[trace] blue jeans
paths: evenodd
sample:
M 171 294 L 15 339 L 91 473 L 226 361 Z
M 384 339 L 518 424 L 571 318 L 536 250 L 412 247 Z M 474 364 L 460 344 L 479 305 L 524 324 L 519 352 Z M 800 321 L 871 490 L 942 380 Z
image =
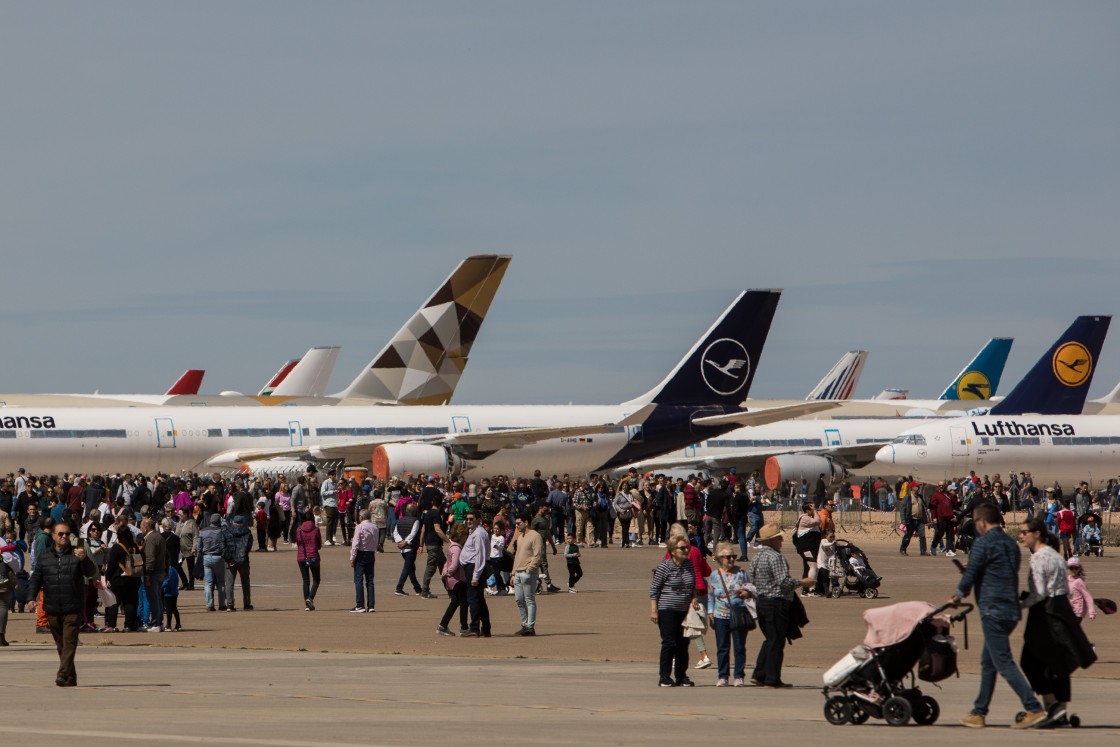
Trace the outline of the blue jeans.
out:
M 740 557 L 746 557 L 748 544 L 746 537 L 747 537 L 747 522 L 741 519 L 736 522 L 736 537 L 737 535 L 740 551 Z
M 715 616 L 713 625 L 715 634 L 717 649 L 717 669 L 719 678 L 725 679 L 729 678 L 731 649 L 734 648 L 734 677 L 741 679 L 745 677 L 745 647 L 746 631 L 740 629 L 731 631 L 729 619 L 722 619 Z
M 523 572 L 514 573 L 515 598 L 521 621 L 522 629 L 535 629 L 536 613 L 537 608 L 536 601 L 536 592 L 539 575 L 537 571 Z
M 357 551 L 353 571 L 356 602 L 354 606 L 358 608 L 375 609 L 374 581 L 374 571 L 375 555 L 374 551 Z
M 980 689 L 972 710 L 974 714 L 987 715 L 995 686 L 997 673 L 1004 678 L 1019 697 L 1025 710 L 1030 711 L 1042 711 L 1041 703 L 1036 699 L 1028 682 L 1015 663 L 1010 648 L 1009 637 L 1018 622 L 981 615 L 981 622 L 985 641 L 981 656 L 981 676 Z
M 148 575 L 145 580 L 146 582 L 144 589 L 146 593 L 151 623 L 152 626 L 163 626 L 163 614 L 164 610 L 163 606 L 162 585 L 167 576 L 166 572 L 162 573 Z
M 204 589 L 206 606 L 211 609 L 215 607 L 214 600 L 214 588 L 217 587 L 218 595 L 218 607 L 222 608 L 226 606 L 225 571 L 225 563 L 221 556 L 215 555 L 210 555 L 203 558 L 204 572 Z
M 755 539 L 759 533 L 764 523 L 764 517 L 751 514 L 749 520 L 750 530 L 745 539 L 745 541 L 749 544 L 751 540 Z M 745 551 L 742 555 L 746 555 Z

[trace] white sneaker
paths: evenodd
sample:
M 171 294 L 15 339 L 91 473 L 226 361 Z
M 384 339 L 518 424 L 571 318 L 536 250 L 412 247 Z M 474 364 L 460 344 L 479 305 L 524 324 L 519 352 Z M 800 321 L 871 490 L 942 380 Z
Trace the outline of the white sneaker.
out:
M 658 546 L 660 548 L 665 548 L 668 546 L 664 543 L 659 543 Z
M 575 589 L 576 588 L 570 587 L 567 589 L 568 593 L 573 594 L 577 593 L 577 590 Z
M 956 555 L 955 551 L 950 550 L 945 552 L 946 557 L 955 557 Z
M 710 668 L 712 665 L 711 659 L 706 656 L 703 659 L 699 660 L 695 666 L 696 669 L 703 669 Z

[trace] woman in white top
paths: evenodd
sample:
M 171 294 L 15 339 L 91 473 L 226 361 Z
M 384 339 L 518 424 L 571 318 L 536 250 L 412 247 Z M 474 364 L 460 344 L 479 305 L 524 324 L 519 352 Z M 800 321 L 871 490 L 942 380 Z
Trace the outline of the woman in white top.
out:
M 1049 532 L 1043 519 L 1033 518 L 1023 521 L 1019 540 L 1031 553 L 1028 591 L 1022 601 L 1023 608 L 1028 610 L 1021 666 L 1032 687 L 1042 698 L 1048 714 L 1035 728 L 1050 728 L 1069 725 L 1067 710 L 1071 695 L 1070 673 L 1075 669 L 1091 664 L 1095 658 L 1070 605 L 1065 561 L 1055 548 L 1056 540 Z

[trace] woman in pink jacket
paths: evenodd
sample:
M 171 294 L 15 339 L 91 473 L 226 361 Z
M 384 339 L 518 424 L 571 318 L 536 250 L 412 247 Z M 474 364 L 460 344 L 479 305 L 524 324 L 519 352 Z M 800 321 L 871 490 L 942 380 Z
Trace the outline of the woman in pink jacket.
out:
M 311 514 L 306 514 L 306 518 L 297 529 L 295 535 L 295 541 L 297 552 L 297 563 L 301 573 L 303 593 L 305 601 L 305 610 L 314 611 L 314 600 L 320 581 L 321 570 L 320 565 L 320 550 L 322 546 L 322 538 Z
M 1086 617 L 1093 621 L 1096 617 L 1096 609 L 1094 599 L 1088 591 L 1084 579 L 1084 572 L 1078 556 L 1072 556 L 1066 561 L 1069 591 L 1068 598 L 1075 614 L 1080 621 Z
M 447 627 L 456 611 L 459 610 L 460 630 L 465 631 L 468 626 L 467 614 L 468 608 L 466 597 L 467 585 L 466 577 L 460 561 L 461 546 L 469 533 L 465 524 L 455 523 L 448 531 L 450 542 L 447 552 L 442 577 L 449 596 L 449 602 L 437 628 L 438 635 L 453 636 L 457 635 Z

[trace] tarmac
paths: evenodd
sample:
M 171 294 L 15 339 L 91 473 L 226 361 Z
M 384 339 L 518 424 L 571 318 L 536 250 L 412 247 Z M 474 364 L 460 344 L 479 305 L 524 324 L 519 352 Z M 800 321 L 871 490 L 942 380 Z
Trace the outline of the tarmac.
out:
M 304 612 L 293 550 L 253 554 L 253 611 L 206 613 L 200 591 L 182 592 L 183 633 L 84 634 L 77 658 L 79 688 L 56 688 L 53 683 L 57 659 L 49 637 L 35 633 L 33 615 L 12 614 L 7 630 L 12 647 L 0 650 L 0 697 L 5 713 L 50 713 L 34 730 L 46 736 L 79 737 L 84 744 L 116 744 L 155 739 L 168 743 L 305 745 L 414 744 L 448 740 L 461 744 L 629 744 L 654 741 L 729 739 L 814 741 L 847 737 L 869 744 L 951 739 L 963 733 L 956 720 L 967 713 L 978 688 L 980 625 L 973 615 L 965 651 L 963 626 L 956 626 L 962 675 L 922 689 L 940 702 L 943 718 L 934 726 L 891 727 L 875 719 L 862 726 L 831 726 L 822 715 L 821 673 L 863 638 L 862 610 L 912 598 L 938 603 L 951 594 L 958 573 L 947 558 L 897 555 L 897 541 L 854 535 L 884 579 L 881 598 L 807 599 L 807 637 L 788 647 L 784 677 L 793 689 L 715 688 L 715 669 L 690 671 L 696 688 L 657 688 L 657 631 L 648 621 L 648 580 L 664 549 L 585 549 L 580 593 L 542 595 L 536 638 L 513 637 L 520 624 L 512 597 L 489 598 L 495 636 L 489 640 L 437 637 L 434 628 L 448 600 L 440 586 L 437 600 L 392 595 L 401 564 L 394 551 L 377 556 L 377 613 L 355 614 L 346 547 L 326 547 L 316 612 Z M 1020 732 L 1006 728 L 1020 708 L 1008 686 L 998 683 L 984 742 L 994 744 L 1120 734 L 1120 718 L 1114 709 L 1120 694 L 1120 615 L 1085 623 L 1102 659 L 1074 677 L 1074 707 L 1086 731 Z M 1090 589 L 1096 596 L 1117 598 L 1120 550 L 1085 561 Z M 555 581 L 563 588 L 562 556 L 549 556 Z M 756 631 L 747 640 L 748 673 L 759 643 Z M 788 547 L 785 552 L 795 572 L 800 568 Z M 706 639 L 714 660 L 714 635 Z

